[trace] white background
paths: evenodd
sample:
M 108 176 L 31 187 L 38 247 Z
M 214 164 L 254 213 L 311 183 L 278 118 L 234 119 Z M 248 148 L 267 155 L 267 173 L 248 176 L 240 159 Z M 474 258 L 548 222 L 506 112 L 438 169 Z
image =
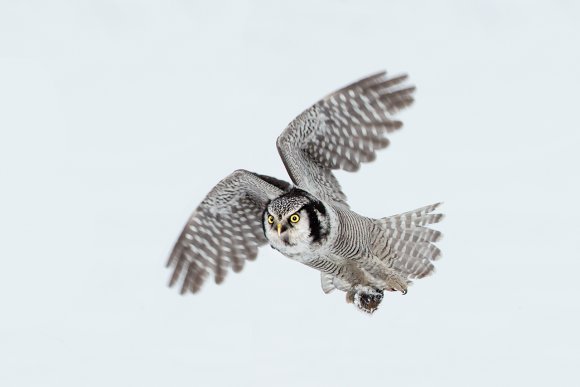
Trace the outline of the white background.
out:
M 574 1 L 293 1 L 292 5 L 265 1 L 140 1 L 0 1 L 0 386 L 511 386 L 579 385 L 580 327 L 579 175 L 580 6 Z M 392 145 L 357 174 L 337 173 L 355 211 L 377 218 L 443 200 L 446 219 L 439 227 L 445 234 L 436 275 L 416 283 L 405 297 L 389 293 L 378 312 L 370 318 L 345 303 L 343 293 L 322 294 L 318 273 L 264 247 L 242 274 L 231 274 L 219 288 L 210 281 L 199 295 L 183 297 L 167 286 L 166 258 L 187 217 L 216 182 L 238 167 L 287 178 L 275 148 L 275 139 L 289 121 L 312 102 L 347 83 L 383 68 L 394 74 L 408 72 L 418 88 L 416 105 L 401 114 L 405 128 L 391 136 Z

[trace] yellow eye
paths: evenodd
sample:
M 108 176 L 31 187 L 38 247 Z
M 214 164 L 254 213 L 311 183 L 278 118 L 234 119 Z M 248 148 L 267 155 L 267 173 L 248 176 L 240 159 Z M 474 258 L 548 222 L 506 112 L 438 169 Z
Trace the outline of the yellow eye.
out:
M 269 224 L 273 224 L 274 222 L 274 217 L 271 215 L 269 215 L 267 219 L 267 220 Z
M 290 222 L 295 223 L 297 223 L 300 219 L 299 215 L 295 214 L 292 214 L 290 218 Z

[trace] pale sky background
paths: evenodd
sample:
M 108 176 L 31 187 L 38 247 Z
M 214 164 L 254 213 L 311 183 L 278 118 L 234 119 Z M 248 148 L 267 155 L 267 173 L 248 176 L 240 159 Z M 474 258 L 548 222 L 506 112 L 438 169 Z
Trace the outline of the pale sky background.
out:
M 514 386 L 580 386 L 580 319 L 579 168 L 580 4 L 576 1 L 297 1 L 291 2 L 245 1 L 0 1 L 0 386 Z M 394 74 L 408 72 L 418 88 L 415 105 L 400 115 L 406 127 L 391 137 L 391 146 L 357 174 L 338 173 L 353 208 L 364 215 L 381 217 L 444 200 L 443 256 L 433 277 L 417 282 L 405 297 L 390 293 L 372 318 L 345 303 L 343 293 L 322 294 L 318 273 L 265 247 L 241 274 L 231 274 L 219 288 L 210 281 L 199 295 L 183 297 L 167 286 L 166 258 L 187 217 L 216 182 L 238 167 L 287 178 L 274 141 L 290 120 L 316 100 L 347 83 L 383 68 Z

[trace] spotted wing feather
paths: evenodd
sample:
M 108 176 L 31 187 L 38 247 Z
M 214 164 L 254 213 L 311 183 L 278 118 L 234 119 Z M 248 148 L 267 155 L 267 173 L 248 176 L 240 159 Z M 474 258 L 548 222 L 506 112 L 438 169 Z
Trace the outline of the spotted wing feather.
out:
M 277 141 L 278 150 L 289 174 L 295 184 L 315 195 L 347 206 L 346 197 L 331 170 L 340 169 L 353 172 L 357 171 L 362 163 L 373 161 L 376 156 L 376 151 L 389 145 L 389 141 L 384 135 L 402 127 L 401 121 L 393 119 L 393 114 L 412 103 L 414 87 L 405 84 L 406 75 L 388 78 L 384 71 L 358 81 L 339 90 L 322 99 L 293 120 L 280 136 Z
M 173 267 L 174 271 L 170 281 L 170 286 L 181 282 L 181 293 L 198 291 L 209 274 L 213 273 L 216 283 L 222 283 L 229 269 L 238 272 L 242 270 L 246 260 L 252 260 L 256 258 L 259 246 L 267 243 L 263 233 L 262 222 L 263 211 L 270 200 L 280 195 L 291 186 L 288 183 L 274 178 L 242 170 L 237 170 L 216 185 L 192 214 L 176 243 L 168 261 L 168 266 Z

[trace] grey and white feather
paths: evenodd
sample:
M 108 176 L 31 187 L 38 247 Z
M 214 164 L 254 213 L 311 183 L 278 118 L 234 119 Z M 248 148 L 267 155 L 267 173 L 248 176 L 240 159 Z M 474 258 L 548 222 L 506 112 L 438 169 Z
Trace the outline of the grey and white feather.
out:
M 365 312 L 373 313 L 382 301 L 385 291 L 399 291 L 405 294 L 412 279 L 424 277 L 434 272 L 433 262 L 442 254 L 435 244 L 441 237 L 441 233 L 426 226 L 439 222 L 443 216 L 435 212 L 438 204 L 379 219 L 362 216 L 350 210 L 346 197 L 332 170 L 340 169 L 353 172 L 359 169 L 362 163 L 374 161 L 377 151 L 390 145 L 385 135 L 402 127 L 402 123 L 393 118 L 394 114 L 412 103 L 414 88 L 406 84 L 407 76 L 387 77 L 385 71 L 360 80 L 329 95 L 306 110 L 293 120 L 277 139 L 278 152 L 294 185 L 275 178 L 238 169 L 216 185 L 193 213 L 176 243 L 167 264 L 174 269 L 169 285 L 180 283 L 182 293 L 199 291 L 208 275 L 213 274 L 216 283 L 222 283 L 228 270 L 241 271 L 245 262 L 256 258 L 259 246 L 267 243 L 287 257 L 320 271 L 322 289 L 326 294 L 336 289 L 346 292 L 346 300 Z

